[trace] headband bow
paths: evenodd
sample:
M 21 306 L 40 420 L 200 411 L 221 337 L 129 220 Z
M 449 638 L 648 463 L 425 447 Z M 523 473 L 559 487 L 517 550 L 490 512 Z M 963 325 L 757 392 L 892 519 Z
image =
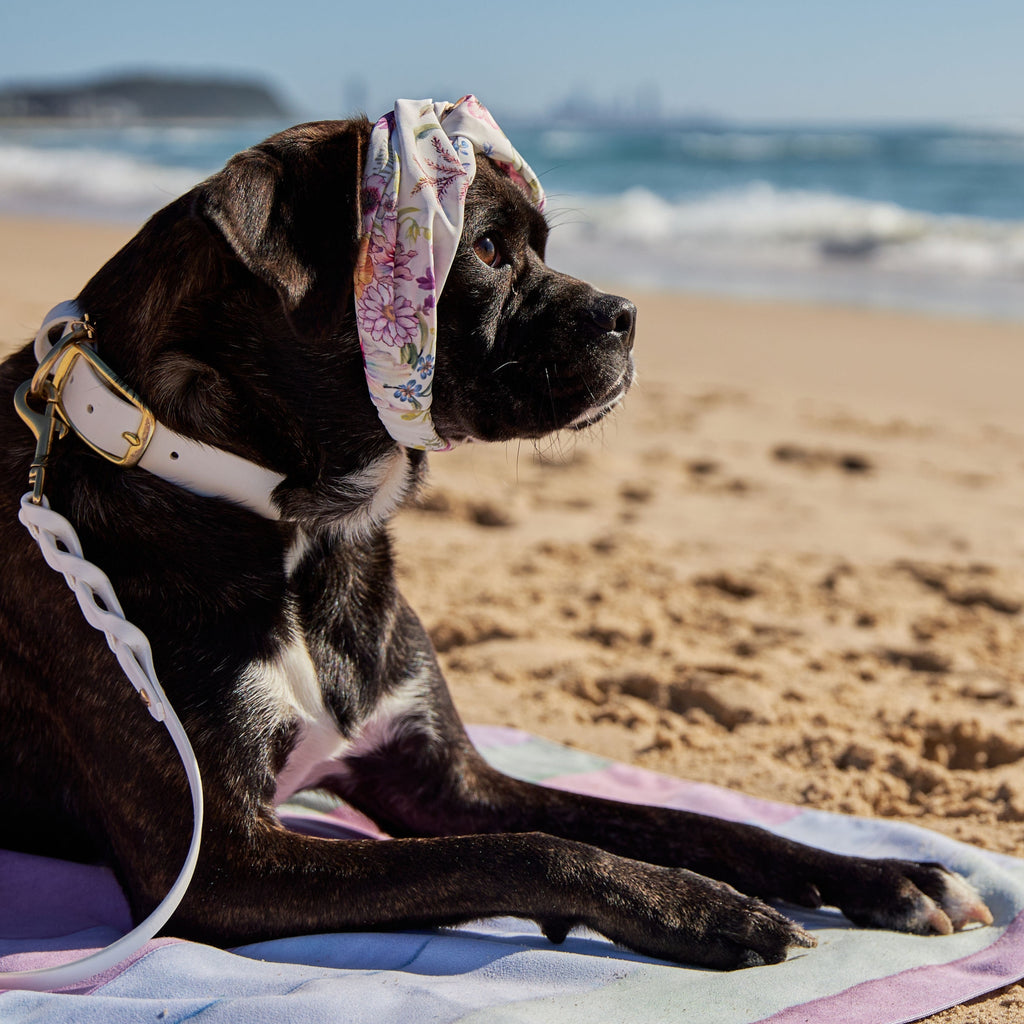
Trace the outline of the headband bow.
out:
M 355 274 L 355 304 L 358 329 L 369 391 L 380 418 L 392 437 L 405 447 L 423 450 L 447 450 L 453 446 L 437 435 L 430 414 L 436 347 L 436 304 L 454 259 L 463 226 L 465 197 L 476 171 L 476 153 L 487 155 L 542 209 L 545 196 L 538 180 L 480 102 L 470 94 L 454 104 L 398 99 L 394 111 L 381 118 L 372 129 L 364 172 L 362 238 Z

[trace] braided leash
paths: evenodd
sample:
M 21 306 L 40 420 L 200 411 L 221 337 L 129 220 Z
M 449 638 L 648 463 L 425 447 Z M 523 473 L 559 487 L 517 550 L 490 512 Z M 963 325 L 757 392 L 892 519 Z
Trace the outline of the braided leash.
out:
M 144 633 L 127 620 L 107 575 L 83 557 L 80 540 L 69 521 L 51 509 L 44 495 L 36 502 L 31 491 L 22 497 L 19 518 L 29 531 L 50 567 L 63 575 L 89 624 L 104 634 L 121 667 L 154 718 L 166 726 L 188 776 L 193 808 L 193 833 L 186 860 L 173 886 L 158 907 L 139 925 L 107 947 L 85 957 L 55 967 L 4 973 L 0 973 L 0 988 L 44 991 L 74 985 L 116 966 L 144 946 L 164 926 L 182 900 L 192 878 L 199 855 L 203 817 L 203 796 L 199 767 L 187 735 L 156 677 L 150 644 Z

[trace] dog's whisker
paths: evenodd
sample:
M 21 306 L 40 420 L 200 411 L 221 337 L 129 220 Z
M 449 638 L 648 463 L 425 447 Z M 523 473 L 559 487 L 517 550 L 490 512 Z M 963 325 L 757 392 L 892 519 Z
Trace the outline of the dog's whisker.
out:
M 551 374 L 546 366 L 544 370 L 550 407 L 551 408 L 552 424 L 558 423 L 558 418 L 553 389 L 551 381 Z M 555 366 L 555 372 L 557 376 L 557 363 Z
M 593 219 L 583 208 L 573 207 L 565 207 L 551 213 L 548 218 L 549 228 L 553 230 L 569 224 L 591 224 Z

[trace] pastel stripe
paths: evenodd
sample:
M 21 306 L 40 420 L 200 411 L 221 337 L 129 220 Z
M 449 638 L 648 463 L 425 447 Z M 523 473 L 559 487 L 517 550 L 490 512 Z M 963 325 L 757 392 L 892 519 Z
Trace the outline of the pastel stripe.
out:
M 674 779 L 642 768 L 618 763 L 598 772 L 569 774 L 546 779 L 544 784 L 554 788 L 629 802 L 692 811 L 730 820 L 765 825 L 780 825 L 801 815 L 801 808 L 758 799 L 713 785 Z
M 1024 911 L 1014 920 L 999 939 L 977 952 L 947 963 L 919 967 L 858 984 L 836 994 L 796 1005 L 761 1019 L 756 1024 L 895 1024 L 917 1020 L 1024 978 Z

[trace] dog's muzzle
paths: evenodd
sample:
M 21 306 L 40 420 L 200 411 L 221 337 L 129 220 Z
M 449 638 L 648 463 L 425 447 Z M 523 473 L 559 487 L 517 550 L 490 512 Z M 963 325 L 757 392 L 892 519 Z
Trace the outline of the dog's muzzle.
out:
M 588 383 L 593 403 L 568 424 L 570 429 L 581 430 L 599 421 L 622 401 L 635 379 L 635 367 L 632 352 L 636 330 L 636 307 L 632 302 L 620 296 L 603 293 L 588 307 L 582 327 L 589 335 L 588 342 L 598 360 L 607 360 L 609 364 L 608 381 L 604 387 L 595 389 L 594 382 Z

